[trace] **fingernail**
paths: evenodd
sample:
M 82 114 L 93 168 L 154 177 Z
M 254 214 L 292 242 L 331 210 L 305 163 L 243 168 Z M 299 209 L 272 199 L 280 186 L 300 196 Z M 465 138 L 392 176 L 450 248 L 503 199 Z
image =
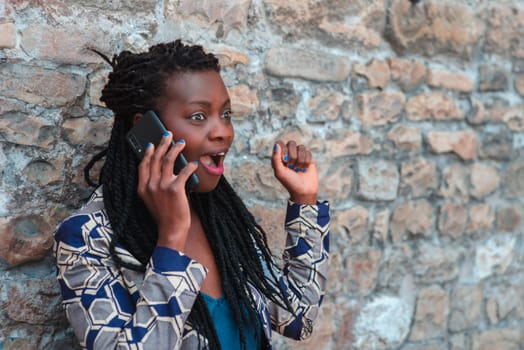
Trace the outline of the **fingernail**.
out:
M 185 140 L 184 139 L 180 139 L 178 142 L 178 143 L 183 144 L 185 143 Z
M 194 160 L 193 163 L 196 165 L 198 165 L 198 160 Z
M 301 169 L 303 170 L 301 171 L 306 172 L 307 170 L 307 168 L 305 167 Z
M 275 144 L 273 150 L 275 152 L 276 152 L 278 148 L 277 144 Z
M 152 143 L 148 143 L 147 145 L 147 149 L 153 148 L 152 147 Z
M 301 168 L 300 167 L 296 167 L 294 170 L 297 172 L 301 171 Z
M 168 131 L 166 131 L 163 136 L 166 137 L 168 137 L 170 134 L 170 132 Z
M 294 167 L 294 164 L 290 164 L 287 166 L 291 169 L 295 168 Z
M 288 155 L 284 155 L 283 160 L 284 158 L 284 162 L 287 162 L 288 160 Z

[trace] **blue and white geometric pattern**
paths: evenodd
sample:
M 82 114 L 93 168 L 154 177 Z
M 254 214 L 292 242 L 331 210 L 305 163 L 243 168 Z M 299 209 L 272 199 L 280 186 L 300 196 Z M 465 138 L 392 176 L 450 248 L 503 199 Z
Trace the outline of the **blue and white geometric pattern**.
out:
M 207 268 L 176 250 L 160 247 L 156 247 L 144 274 L 116 266 L 109 253 L 112 231 L 104 206 L 100 187 L 79 212 L 63 221 L 56 229 L 54 250 L 57 267 L 57 278 L 60 285 L 66 314 L 82 347 L 86 349 L 174 349 L 191 350 L 196 349 L 198 343 L 206 349 L 207 339 L 198 339 L 198 334 L 186 320 L 207 273 Z M 280 281 L 295 312 L 295 316 L 264 297 L 260 292 L 250 285 L 269 345 L 272 329 L 288 337 L 299 340 L 309 337 L 325 292 L 328 263 L 329 237 L 329 206 L 326 202 L 315 205 L 300 205 L 289 201 L 286 218 L 287 241 L 284 256 L 284 267 L 280 274 Z M 138 263 L 131 254 L 121 247 L 117 247 L 117 253 L 122 260 Z

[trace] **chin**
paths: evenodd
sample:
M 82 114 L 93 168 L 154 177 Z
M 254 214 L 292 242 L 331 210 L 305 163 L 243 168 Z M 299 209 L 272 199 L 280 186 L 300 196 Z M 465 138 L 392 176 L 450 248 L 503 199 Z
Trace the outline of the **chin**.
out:
M 218 181 L 219 183 L 218 179 L 216 182 L 209 182 L 211 181 L 204 182 L 200 182 L 199 184 L 194 191 L 194 192 L 201 193 L 207 193 L 213 191 L 218 185 Z

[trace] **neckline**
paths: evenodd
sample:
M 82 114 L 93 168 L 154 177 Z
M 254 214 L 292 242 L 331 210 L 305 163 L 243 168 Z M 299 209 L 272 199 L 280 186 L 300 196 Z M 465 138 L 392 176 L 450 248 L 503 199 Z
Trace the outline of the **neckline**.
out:
M 213 297 L 204 292 L 200 291 L 200 293 L 203 297 L 203 298 L 215 303 L 218 303 L 222 301 L 223 300 L 225 300 L 225 296 L 222 294 L 220 297 L 216 298 Z

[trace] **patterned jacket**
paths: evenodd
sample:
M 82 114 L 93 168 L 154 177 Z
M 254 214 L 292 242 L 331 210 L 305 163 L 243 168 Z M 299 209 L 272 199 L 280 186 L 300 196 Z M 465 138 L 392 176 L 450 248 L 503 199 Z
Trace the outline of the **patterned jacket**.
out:
M 197 349 L 199 343 L 198 334 L 186 320 L 207 273 L 203 265 L 183 254 L 172 249 L 156 247 L 144 273 L 116 266 L 109 252 L 112 230 L 103 205 L 102 191 L 100 187 L 79 212 L 63 221 L 56 229 L 54 250 L 57 267 L 57 278 L 60 285 L 66 315 L 82 347 L 89 349 Z M 286 336 L 300 341 L 310 336 L 313 324 L 324 295 L 328 265 L 329 233 L 329 206 L 326 202 L 315 205 L 300 205 L 289 201 L 286 218 L 287 241 L 284 256 L 284 264 L 280 279 L 297 317 L 276 305 L 250 285 L 270 349 L 272 329 Z M 138 263 L 129 252 L 117 245 L 117 253 L 122 260 Z M 200 339 L 200 344 L 206 348 L 206 339 Z

